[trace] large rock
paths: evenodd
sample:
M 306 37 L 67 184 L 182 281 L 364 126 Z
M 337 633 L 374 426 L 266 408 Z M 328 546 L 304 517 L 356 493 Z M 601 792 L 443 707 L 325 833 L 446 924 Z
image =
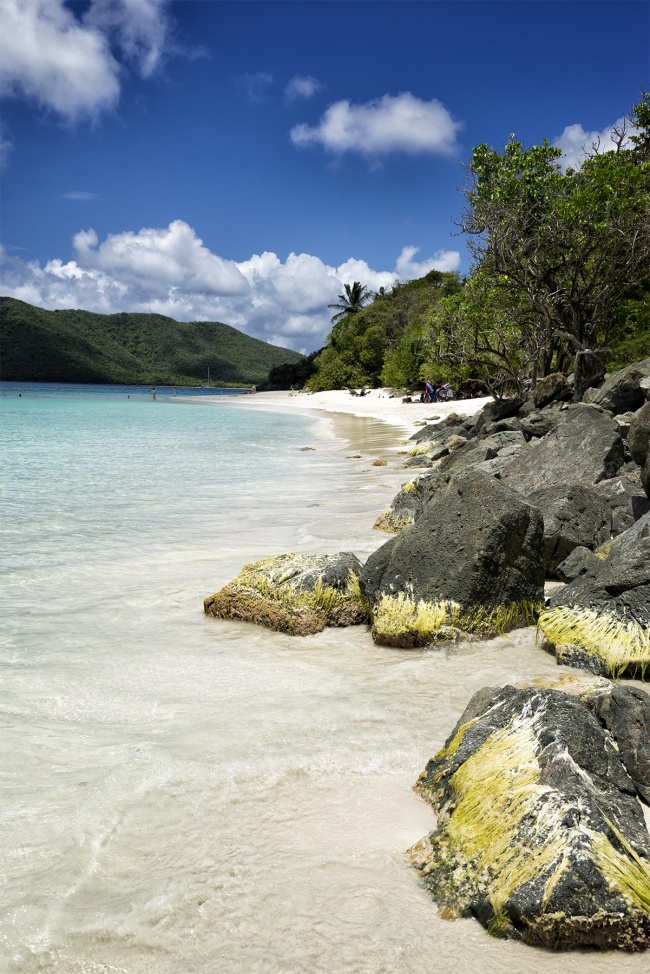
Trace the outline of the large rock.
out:
M 627 438 L 628 446 L 632 457 L 636 464 L 640 466 L 644 465 L 650 451 L 650 402 L 648 402 L 637 411 L 631 421 Z
M 594 492 L 609 505 L 612 515 L 612 534 L 616 537 L 628 529 L 640 518 L 650 510 L 650 502 L 643 489 L 627 477 L 618 476 L 610 480 L 602 481 L 594 487 Z
M 612 515 L 609 505 L 588 488 L 573 484 L 541 487 L 527 495 L 528 502 L 540 510 L 544 520 L 544 562 L 547 575 L 555 578 L 558 565 L 566 559 L 573 549 L 579 546 L 593 550 L 608 541 L 611 536 Z
M 644 691 L 634 687 L 612 686 L 611 692 L 596 698 L 594 710 L 601 723 L 611 735 L 618 749 L 622 761 L 634 783 L 639 796 L 646 804 L 650 805 L 650 695 Z
M 566 583 L 570 582 L 584 574 L 589 570 L 599 567 L 600 563 L 600 559 L 591 550 L 580 546 L 573 549 L 566 559 L 557 566 L 556 573 L 557 578 Z
M 590 487 L 602 480 L 614 477 L 624 461 L 624 443 L 615 421 L 592 407 L 579 404 L 566 408 L 564 421 L 553 431 L 541 439 L 530 444 L 527 450 L 521 451 L 501 473 L 501 479 L 504 484 L 527 493 L 539 487 L 563 484 L 571 482 Z
M 615 414 L 639 410 L 647 399 L 648 381 L 650 377 L 650 357 L 631 365 L 607 377 L 598 390 L 589 390 L 589 401 Z
M 554 401 L 561 401 L 570 399 L 572 396 L 572 390 L 565 375 L 561 373 L 553 373 L 538 380 L 533 395 L 533 400 L 536 408 L 540 409 Z
M 298 555 L 289 553 L 265 559 L 245 566 L 237 577 L 217 593 L 204 600 L 204 613 L 217 617 L 257 623 L 271 629 L 294 635 L 306 635 L 321 631 L 327 626 L 347 626 L 368 622 L 368 615 L 356 583 L 361 567 L 359 560 L 350 551 L 333 555 Z
M 637 950 L 650 946 L 650 840 L 636 792 L 642 795 L 648 769 L 642 759 L 650 750 L 646 704 L 642 700 L 629 707 L 621 695 L 611 705 L 617 715 L 604 718 L 605 728 L 582 700 L 558 690 L 504 688 L 476 693 L 443 749 L 428 763 L 415 788 L 432 806 L 437 817 L 436 829 L 410 850 L 408 856 L 446 917 L 474 916 L 495 936 L 508 936 L 547 948 L 571 949 L 585 946 Z M 631 772 L 625 757 L 630 753 L 638 756 Z M 624 725 L 635 723 L 630 734 Z M 632 779 L 637 772 L 641 787 Z
M 431 502 L 436 502 L 452 478 L 485 462 L 496 458 L 499 448 L 496 443 L 478 438 L 459 444 L 439 460 L 431 461 L 431 466 L 435 468 L 429 474 L 424 474 L 405 484 L 394 498 L 389 509 L 381 514 L 373 526 L 377 529 L 398 533 L 416 521 Z M 453 443 L 453 438 L 447 442 L 447 450 Z M 425 458 L 425 465 L 430 461 Z
M 416 522 L 370 555 L 358 580 L 373 609 L 373 637 L 382 644 L 408 647 L 429 643 L 439 626 L 449 622 L 471 630 L 489 632 L 508 625 L 531 621 L 533 608 L 540 603 L 543 595 L 544 569 L 542 558 L 543 522 L 541 514 L 519 495 L 483 473 L 471 471 L 453 479 L 436 498 L 436 502 L 425 507 Z M 436 616 L 440 606 L 458 606 L 446 619 L 444 612 Z M 426 623 L 427 612 L 439 620 L 437 625 Z
M 550 598 L 548 607 L 540 615 L 538 624 L 545 637 L 547 648 L 554 652 L 560 662 L 584 668 L 594 673 L 616 677 L 627 674 L 644 676 L 650 669 L 650 537 L 615 545 L 607 559 L 592 567 L 560 589 Z
M 555 404 L 542 410 L 532 410 L 520 419 L 520 428 L 527 439 L 540 438 L 555 430 L 566 418 L 567 409 L 562 409 L 559 404 Z

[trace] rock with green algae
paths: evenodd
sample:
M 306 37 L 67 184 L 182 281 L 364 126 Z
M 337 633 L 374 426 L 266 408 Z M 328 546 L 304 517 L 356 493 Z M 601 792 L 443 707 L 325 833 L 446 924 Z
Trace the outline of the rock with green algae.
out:
M 367 622 L 369 617 L 356 581 L 362 566 L 355 555 L 348 551 L 333 555 L 307 555 L 287 553 L 246 565 L 236 578 L 218 592 L 204 600 L 204 613 L 217 617 L 251 622 L 292 635 L 308 635 L 321 631 L 328 626 L 348 626 Z
M 372 609 L 372 634 L 376 643 L 403 648 L 423 646 L 448 633 L 447 627 L 488 636 L 534 622 L 536 610 L 543 602 L 544 568 L 542 557 L 543 521 L 541 513 L 518 494 L 482 472 L 471 470 L 453 479 L 441 494 L 438 503 L 428 505 L 416 522 L 383 545 L 368 558 L 358 581 Z
M 574 695 L 553 689 L 507 687 L 478 691 L 441 751 L 428 763 L 415 788 L 432 806 L 438 818 L 435 830 L 407 853 L 418 870 L 445 917 L 474 916 L 495 936 L 508 936 L 545 948 L 570 949 L 586 946 L 608 949 L 642 950 L 650 946 L 650 839 L 639 800 L 647 791 L 647 767 L 625 766 L 625 739 L 632 737 L 637 754 L 650 751 L 649 725 L 639 725 L 633 706 L 625 720 L 626 696 L 617 690 L 616 719 L 608 718 L 607 698 L 615 687 L 606 681 L 594 681 L 593 687 Z
M 616 677 L 631 675 L 645 679 L 650 670 L 650 536 L 622 542 L 623 534 L 616 542 L 607 558 L 595 562 L 569 584 L 558 590 L 550 599 L 548 607 L 540 614 L 538 628 L 544 635 L 544 647 L 556 655 L 558 662 L 584 668 L 594 673 Z

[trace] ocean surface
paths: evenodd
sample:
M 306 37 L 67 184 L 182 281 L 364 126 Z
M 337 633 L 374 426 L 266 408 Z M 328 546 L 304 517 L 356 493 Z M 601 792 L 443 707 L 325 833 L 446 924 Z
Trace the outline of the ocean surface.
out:
M 429 757 L 442 745 L 475 689 L 561 672 L 526 630 L 506 638 L 426 651 L 392 651 L 374 646 L 364 627 L 329 631 L 303 640 L 204 616 L 201 603 L 250 561 L 285 551 L 354 551 L 363 558 L 387 538 L 371 529 L 407 472 L 396 472 L 395 431 L 374 421 L 254 410 L 230 397 L 214 404 L 151 397 L 150 389 L 5 385 L 0 386 L 1 613 L 0 664 L 0 972 L 25 974 L 422 974 L 557 972 L 572 974 L 640 974 L 648 970 L 648 956 L 586 953 L 553 954 L 489 938 L 474 921 L 444 921 L 403 854 L 435 825 L 430 808 L 410 789 Z M 377 456 L 390 459 L 387 468 L 371 466 Z

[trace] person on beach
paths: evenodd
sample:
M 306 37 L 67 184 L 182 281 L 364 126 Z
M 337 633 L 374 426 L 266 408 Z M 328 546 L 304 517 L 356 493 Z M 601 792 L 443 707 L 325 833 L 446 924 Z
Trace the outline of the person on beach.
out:
M 177 393 L 175 385 L 173 388 L 173 396 L 176 397 Z
M 152 390 L 152 400 L 155 401 L 156 401 L 156 387 L 153 387 Z

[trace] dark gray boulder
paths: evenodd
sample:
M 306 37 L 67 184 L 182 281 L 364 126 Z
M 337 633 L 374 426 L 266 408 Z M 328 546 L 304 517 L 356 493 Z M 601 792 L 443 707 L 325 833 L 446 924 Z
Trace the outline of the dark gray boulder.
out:
M 617 735 L 629 742 L 625 753 L 642 754 L 650 751 L 645 703 L 617 698 L 608 728 L 604 705 L 602 722 L 581 699 L 555 689 L 516 689 L 508 686 L 476 693 L 442 750 L 428 763 L 415 788 L 431 804 L 437 818 L 436 829 L 407 853 L 445 917 L 474 916 L 494 935 L 520 939 L 531 945 L 567 950 L 585 946 L 637 950 L 650 946 L 650 838 L 637 797 L 647 769 L 638 761 L 630 776 Z M 624 726 L 630 721 L 635 725 L 632 734 Z
M 650 510 L 650 502 L 641 486 L 624 476 L 618 476 L 613 479 L 602 481 L 593 488 L 594 492 L 604 501 L 608 504 L 612 513 L 612 536 L 618 536 L 632 526 L 635 522 Z
M 628 675 L 644 677 L 650 670 L 650 536 L 615 545 L 607 559 L 590 568 L 551 596 L 548 607 L 539 615 L 538 628 L 544 635 L 544 647 L 555 654 L 560 662 L 586 669 L 596 674 L 617 677 Z
M 541 438 L 554 431 L 566 418 L 567 409 L 562 409 L 559 405 L 555 404 L 543 410 L 532 410 L 520 419 L 520 428 L 524 435 L 528 440 Z
M 633 543 L 613 548 L 609 557 L 554 594 L 550 600 L 550 606 L 567 606 L 592 609 L 600 613 L 609 613 L 623 620 L 634 620 L 644 627 L 650 626 L 650 538 L 646 537 Z
M 610 693 L 595 697 L 594 712 L 615 742 L 624 766 L 633 781 L 640 799 L 650 806 L 650 695 L 639 688 L 613 685 Z
M 565 560 L 574 548 L 580 546 L 593 550 L 611 539 L 612 511 L 606 502 L 589 489 L 575 484 L 546 486 L 527 494 L 527 501 L 540 510 L 544 520 L 544 560 L 547 576 L 556 577 L 557 566 Z
M 485 424 L 482 429 L 482 433 L 486 436 L 491 436 L 496 433 L 509 432 L 521 432 L 521 420 L 517 417 L 508 417 L 506 418 Z
M 627 439 L 629 449 L 633 460 L 639 466 L 643 466 L 650 450 L 650 402 L 648 402 L 637 411 L 631 421 Z
M 594 408 L 580 404 L 567 407 L 563 421 L 557 428 L 542 439 L 529 444 L 528 449 L 521 452 L 501 473 L 501 479 L 504 484 L 527 493 L 536 488 L 573 482 L 589 488 L 602 480 L 614 477 L 624 461 L 624 444 L 615 421 Z
M 648 380 L 650 379 L 650 358 L 647 358 L 608 376 L 600 387 L 596 390 L 589 390 L 589 401 L 615 414 L 639 410 L 647 399 Z
M 455 478 L 442 490 L 435 503 L 426 506 L 415 523 L 383 545 L 368 558 L 359 578 L 361 588 L 373 608 L 373 635 L 377 642 L 398 646 L 421 645 L 430 641 L 431 632 L 392 630 L 386 615 L 397 599 L 415 606 L 420 602 L 432 606 L 454 602 L 463 616 L 466 628 L 472 628 L 470 615 L 484 621 L 511 614 L 513 623 L 521 622 L 517 606 L 530 622 L 531 607 L 540 605 L 543 596 L 544 570 L 542 558 L 543 522 L 541 514 L 519 495 L 483 473 L 470 471 Z
M 389 508 L 381 514 L 373 526 L 377 529 L 397 533 L 417 521 L 429 503 L 437 503 L 439 497 L 453 477 L 498 457 L 497 445 L 478 438 L 462 443 L 451 438 L 447 443 L 449 454 L 433 462 L 431 472 L 423 474 L 404 485 L 393 499 Z M 507 457 L 498 465 L 498 469 L 510 461 Z M 428 458 L 423 463 L 427 464 Z
M 565 560 L 560 563 L 556 569 L 556 575 L 559 580 L 568 583 L 590 570 L 598 568 L 601 563 L 600 559 L 596 556 L 592 550 L 579 546 L 572 550 Z
M 524 403 L 524 399 L 517 397 L 513 397 L 499 400 L 486 404 L 480 414 L 485 424 L 492 422 L 515 416 L 519 413 Z

